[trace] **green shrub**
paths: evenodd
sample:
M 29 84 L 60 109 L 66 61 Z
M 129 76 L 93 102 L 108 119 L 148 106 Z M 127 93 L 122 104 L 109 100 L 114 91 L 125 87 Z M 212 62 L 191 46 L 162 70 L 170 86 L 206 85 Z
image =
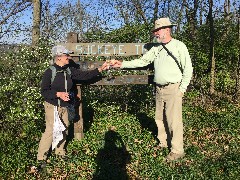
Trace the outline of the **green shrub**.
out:
M 49 57 L 49 51 L 48 44 L 44 43 L 34 48 L 26 46 L 20 46 L 17 52 L 11 52 L 5 53 L 1 59 L 1 67 L 0 71 L 1 77 L 5 77 L 1 80 L 0 99 L 1 102 L 0 107 L 1 120 L 0 127 L 0 134 L 1 142 L 0 146 L 1 156 L 1 168 L 2 168 L 0 176 L 11 177 L 10 174 L 17 177 L 17 176 L 25 171 L 23 168 L 28 162 L 30 163 L 34 158 L 36 150 L 36 144 L 40 135 L 41 131 L 44 127 L 43 101 L 39 91 L 41 78 L 44 71 L 48 65 Z
M 50 60 L 48 44 L 42 43 L 37 48 L 20 47 L 18 52 L 5 54 L 0 61 L 1 88 L 0 93 L 0 114 L 1 118 L 0 127 L 0 179 L 90 179 L 94 178 L 99 179 L 109 178 L 116 179 L 224 179 L 237 179 L 240 170 L 238 165 L 239 159 L 239 128 L 240 124 L 239 118 L 240 112 L 238 107 L 226 98 L 219 98 L 211 99 L 211 103 L 207 104 L 207 99 L 203 100 L 209 80 L 207 76 L 203 76 L 198 88 L 194 88 L 185 95 L 183 111 L 184 130 L 185 134 L 184 139 L 186 155 L 181 161 L 171 164 L 167 164 L 163 161 L 169 150 L 158 151 L 154 150 L 157 132 L 154 117 L 154 98 L 152 85 L 104 86 L 83 86 L 84 139 L 80 141 L 70 139 L 68 146 L 68 161 L 61 161 L 53 155 L 45 170 L 39 173 L 31 174 L 26 168 L 31 164 L 35 164 L 38 145 L 41 134 L 44 129 L 44 122 L 43 101 L 39 91 L 41 77 Z M 219 87 L 227 79 L 225 86 L 231 87 L 232 83 L 228 75 L 222 75 L 218 82 Z M 114 72 L 120 74 L 123 72 Z

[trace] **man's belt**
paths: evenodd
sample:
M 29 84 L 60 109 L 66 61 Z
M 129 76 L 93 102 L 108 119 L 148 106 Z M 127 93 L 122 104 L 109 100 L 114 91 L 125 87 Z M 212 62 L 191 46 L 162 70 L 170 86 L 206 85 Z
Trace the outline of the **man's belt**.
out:
M 176 84 L 177 83 L 172 83 L 170 82 L 163 85 L 155 83 L 157 84 L 155 85 L 161 88 L 168 86 L 172 84 Z

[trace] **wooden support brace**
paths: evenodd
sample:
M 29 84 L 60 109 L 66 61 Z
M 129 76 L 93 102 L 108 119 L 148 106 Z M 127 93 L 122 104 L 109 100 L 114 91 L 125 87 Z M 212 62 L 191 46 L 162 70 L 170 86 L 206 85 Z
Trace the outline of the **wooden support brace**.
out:
M 83 117 L 82 98 L 81 87 L 78 85 L 77 87 L 78 93 L 77 95 L 79 99 L 79 105 L 76 110 L 78 112 L 79 116 L 78 120 L 75 122 L 74 123 L 74 137 L 76 140 L 80 140 L 83 139 L 84 135 L 83 130 Z
M 78 107 L 76 107 L 76 112 L 78 112 L 79 116 L 78 116 L 79 118 L 78 119 L 74 121 L 74 137 L 76 140 L 80 140 L 83 139 L 83 121 L 82 104 L 82 99 L 81 90 L 81 86 L 77 86 L 77 95 L 79 99 Z M 67 42 L 70 43 L 78 43 L 78 34 L 73 32 L 71 32 L 67 34 Z M 79 57 L 72 57 L 73 61 L 77 62 L 79 61 Z

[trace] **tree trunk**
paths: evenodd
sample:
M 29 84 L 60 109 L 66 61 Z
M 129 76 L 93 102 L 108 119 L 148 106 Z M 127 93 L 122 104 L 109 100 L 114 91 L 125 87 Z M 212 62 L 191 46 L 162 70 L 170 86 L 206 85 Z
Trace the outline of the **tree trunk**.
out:
M 171 7 L 170 2 L 171 4 L 171 0 L 168 0 L 168 5 L 167 12 L 168 14 L 167 13 L 168 18 L 170 15 L 170 11 Z
M 135 1 L 137 0 L 133 0 L 132 2 L 136 10 L 136 17 L 139 21 L 143 20 L 145 24 L 148 24 L 148 21 L 146 16 L 142 8 L 142 6 L 140 2 L 138 1 L 140 0 Z
M 188 26 L 189 24 L 189 39 L 191 39 L 193 47 L 195 46 L 196 42 L 196 31 L 197 27 L 196 29 L 197 21 L 197 12 L 199 5 L 197 0 L 194 0 L 194 5 L 192 9 L 187 3 L 189 3 L 185 0 L 183 2 L 183 3 L 186 7 L 185 12 L 186 10 L 186 15 Z M 196 58 L 197 54 L 196 56 L 196 52 L 195 50 L 192 56 L 192 62 L 193 66 L 195 66 L 197 57 Z M 195 74 L 195 68 L 193 71 L 194 79 L 196 79 L 195 76 L 196 72 Z
M 163 3 L 162 11 L 162 15 L 160 16 L 165 17 L 166 15 L 165 11 L 166 5 L 166 0 L 164 0 Z
M 180 27 L 182 20 L 182 16 L 184 9 L 184 5 L 186 2 L 186 0 L 183 0 L 183 3 L 182 3 L 180 11 L 178 17 L 177 24 L 176 33 L 178 34 L 180 31 Z
M 235 95 L 234 99 L 238 102 L 239 102 L 240 98 L 240 53 L 238 56 L 238 62 L 237 71 L 236 80 Z M 240 51 L 240 7 L 239 5 L 238 14 L 238 41 L 239 53 Z
M 79 26 L 80 32 L 78 37 L 80 42 L 81 40 L 82 42 L 83 34 L 83 9 L 82 9 L 80 0 L 78 0 L 77 7 L 80 11 L 79 16 L 80 16 L 79 21 Z
M 213 16 L 213 12 L 212 14 L 213 8 L 213 0 L 209 0 L 209 14 L 210 30 L 210 60 L 211 64 L 210 68 L 211 66 L 210 82 L 210 94 L 214 94 L 215 90 L 215 66 L 214 49 L 214 31 Z
M 40 37 L 40 31 L 41 15 L 41 0 L 34 0 L 32 1 L 33 5 L 33 21 L 32 36 L 32 45 L 35 46 L 37 44 Z
M 50 19 L 50 3 L 49 5 L 50 1 L 49 3 L 50 0 L 46 0 L 45 4 L 45 8 L 44 17 L 45 15 L 44 20 L 44 24 L 45 28 L 44 26 L 45 32 L 44 31 L 45 36 L 44 37 L 48 38 L 46 39 L 50 38 L 50 30 L 51 32 L 50 27 L 51 27 L 50 22 L 51 24 Z
M 200 2 L 200 6 L 199 19 L 199 25 L 201 26 L 203 23 L 203 8 L 204 10 L 202 0 L 200 0 L 199 4 Z
M 227 21 L 227 23 L 224 28 L 225 28 L 224 34 L 222 36 L 223 39 L 227 40 L 230 29 L 230 25 L 229 27 L 228 23 L 230 19 L 230 13 L 231 15 L 230 10 L 230 0 L 225 0 L 224 5 L 224 18 L 226 23 Z
M 153 21 L 152 24 L 155 24 L 155 22 L 158 18 L 158 13 L 159 7 L 158 9 L 159 5 L 159 0 L 155 0 L 154 11 L 153 17 Z M 149 37 L 149 42 L 152 42 L 153 41 L 153 37 L 154 37 L 151 33 Z
M 154 14 L 153 17 L 154 22 L 153 22 L 154 24 L 157 19 L 158 17 L 158 11 L 159 7 L 158 9 L 159 3 L 159 1 L 157 0 L 155 0 Z
M 225 20 L 229 20 L 230 18 L 230 0 L 225 0 L 224 5 L 224 12 Z
M 190 34 L 189 34 L 191 39 L 195 38 L 196 30 L 197 15 L 198 5 L 198 1 L 196 0 L 194 0 L 194 6 L 193 8 L 189 8 L 189 6 L 187 4 L 186 0 L 184 0 L 183 3 L 184 3 L 186 7 L 185 12 L 186 10 L 186 16 L 188 23 L 190 27 Z
M 209 53 L 212 54 L 211 59 L 211 67 L 210 82 L 210 93 L 211 95 L 214 94 L 215 90 L 215 64 L 214 49 L 214 45 L 211 50 L 213 52 Z

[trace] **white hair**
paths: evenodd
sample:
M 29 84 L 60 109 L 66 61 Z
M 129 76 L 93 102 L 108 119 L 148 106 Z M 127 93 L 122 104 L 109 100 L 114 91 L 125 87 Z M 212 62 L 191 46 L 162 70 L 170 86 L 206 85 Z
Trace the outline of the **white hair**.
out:
M 55 57 L 54 55 L 50 61 L 49 60 L 49 65 L 53 65 L 56 61 L 57 59 L 57 55 L 55 55 Z

